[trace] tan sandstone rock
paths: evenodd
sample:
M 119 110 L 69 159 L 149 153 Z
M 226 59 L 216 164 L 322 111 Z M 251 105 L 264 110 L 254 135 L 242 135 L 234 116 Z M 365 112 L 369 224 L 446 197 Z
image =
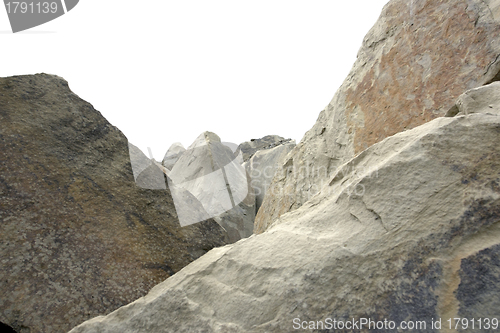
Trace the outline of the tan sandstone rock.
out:
M 492 84 L 469 90 L 460 96 L 456 104 L 456 110 L 458 111 L 458 115 L 467 115 L 473 113 L 486 113 L 500 115 L 500 82 L 493 82 Z
M 413 128 L 445 114 L 453 107 L 457 98 L 466 91 L 499 79 L 500 59 L 500 9 L 498 0 L 483 1 L 479 0 L 462 1 L 450 0 L 392 0 L 384 8 L 378 21 L 366 36 L 350 73 L 327 107 L 321 112 L 315 125 L 305 136 L 282 166 L 284 176 L 276 176 L 256 217 L 255 232 L 262 232 L 276 219 L 284 213 L 297 209 L 319 191 L 339 165 L 373 144 L 393 134 Z

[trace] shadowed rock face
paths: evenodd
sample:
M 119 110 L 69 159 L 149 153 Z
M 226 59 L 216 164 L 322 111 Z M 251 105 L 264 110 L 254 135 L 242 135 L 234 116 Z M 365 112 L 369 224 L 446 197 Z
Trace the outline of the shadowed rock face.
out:
M 443 326 L 449 318 L 499 318 L 500 283 L 498 266 L 500 259 L 500 116 L 491 114 L 472 114 L 453 118 L 439 118 L 411 130 L 396 134 L 372 146 L 340 167 L 318 194 L 298 209 L 281 217 L 266 232 L 211 251 L 156 287 L 146 296 L 104 317 L 97 317 L 73 329 L 70 333 L 210 332 L 291 332 L 304 321 L 316 323 L 327 318 L 344 321 L 366 318 L 376 321 L 423 321 L 427 324 L 416 332 L 442 332 L 431 327 L 431 320 L 441 317 Z M 324 332 L 315 323 L 311 331 Z M 464 332 L 482 331 L 470 328 Z
M 321 113 L 316 123 L 285 162 L 283 168 L 292 172 L 281 172 L 284 176 L 275 178 L 257 215 L 255 223 L 256 232 L 262 232 L 276 219 L 284 213 L 295 210 L 319 191 L 339 165 L 368 147 L 395 133 L 413 128 L 445 114 L 453 107 L 457 97 L 466 91 L 500 79 L 500 25 L 499 2 L 495 0 L 486 1 L 476 0 L 461 1 L 449 0 L 392 0 L 385 7 L 378 21 L 366 36 L 350 73 L 327 107 Z
M 0 260 L 0 321 L 21 332 L 41 333 L 63 332 L 83 321 L 99 314 L 107 313 L 144 295 L 151 287 L 164 280 L 213 247 L 225 244 L 228 235 L 212 220 L 183 228 L 179 224 L 170 193 L 166 190 L 148 190 L 139 188 L 135 183 L 130 161 L 127 140 L 121 132 L 110 124 L 89 104 L 70 91 L 66 81 L 56 76 L 39 74 L 31 76 L 19 76 L 0 79 Z M 141 174 L 139 181 L 148 183 L 146 174 Z

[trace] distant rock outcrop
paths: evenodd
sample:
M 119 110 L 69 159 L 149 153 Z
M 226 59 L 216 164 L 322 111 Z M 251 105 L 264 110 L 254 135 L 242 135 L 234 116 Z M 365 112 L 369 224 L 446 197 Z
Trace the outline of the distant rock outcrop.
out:
M 291 141 L 291 139 L 284 139 L 283 137 L 275 135 L 268 135 L 264 137 L 259 139 L 253 139 L 249 141 L 241 143 L 238 147 L 238 151 L 242 151 L 243 162 L 247 162 L 257 151 L 266 149 L 270 149 Z
M 321 113 L 316 123 L 290 155 L 284 166 L 286 176 L 273 181 L 256 218 L 256 231 L 261 232 L 282 214 L 295 210 L 317 193 L 340 165 L 373 144 L 393 134 L 410 129 L 446 114 L 453 106 L 459 95 L 468 90 L 500 79 L 500 7 L 497 0 L 484 1 L 480 0 L 460 1 L 451 0 L 429 1 L 391 0 L 385 7 L 378 21 L 366 36 L 350 73 L 327 107 Z
M 130 152 L 142 158 L 146 164 L 134 178 L 127 140 L 121 132 L 110 124 L 92 106 L 71 92 L 66 81 L 58 76 L 40 74 L 0 78 L 0 263 L 0 322 L 7 324 L 19 332 L 44 333 L 64 332 L 85 320 L 100 314 L 107 313 L 144 295 L 156 284 L 163 281 L 212 248 L 227 244 L 227 235 L 213 219 L 181 229 L 172 198 L 160 171 L 163 186 L 155 179 L 159 169 L 137 149 Z M 138 185 L 156 186 L 162 190 L 141 189 Z
M 265 232 L 221 248 L 214 249 L 153 289 L 148 295 L 106 316 L 94 318 L 73 329 L 70 333 L 240 332 L 279 332 L 306 331 L 377 331 L 368 327 L 368 319 L 377 327 L 396 328 L 404 322 L 419 323 L 419 332 L 439 332 L 432 325 L 439 317 L 444 328 L 455 318 L 499 318 L 500 270 L 500 115 L 473 114 L 453 118 L 439 118 L 416 128 L 394 135 L 374 145 L 341 166 L 316 195 L 300 208 L 281 217 Z M 361 318 L 367 319 L 360 329 L 345 330 L 345 323 L 359 327 Z M 478 332 L 470 328 L 463 332 Z
M 209 132 L 203 132 L 188 148 L 174 165 L 169 175 L 171 182 L 169 186 L 187 191 L 200 202 L 207 214 L 212 217 L 228 232 L 230 241 L 234 242 L 242 238 L 249 237 L 253 232 L 253 224 L 255 216 L 255 202 L 253 190 L 245 170 L 241 165 L 241 158 L 234 154 L 231 148 L 221 142 L 220 138 L 215 133 Z M 198 222 L 196 220 L 191 220 L 183 223 L 189 224 Z

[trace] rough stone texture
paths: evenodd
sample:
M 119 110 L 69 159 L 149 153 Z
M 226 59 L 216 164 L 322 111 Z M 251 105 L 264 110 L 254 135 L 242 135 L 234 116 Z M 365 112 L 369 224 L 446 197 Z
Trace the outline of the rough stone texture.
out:
M 444 324 L 448 318 L 464 316 L 469 318 L 500 317 L 500 284 L 498 269 L 500 240 L 500 117 L 495 115 L 474 114 L 452 118 L 440 118 L 411 130 L 399 133 L 376 144 L 341 166 L 319 193 L 297 210 L 284 215 L 263 233 L 221 248 L 214 249 L 153 289 L 148 295 L 106 316 L 97 317 L 73 329 L 70 333 L 198 332 L 294 332 L 294 318 L 314 322 L 328 318 L 339 320 L 366 318 L 376 321 L 425 321 L 427 326 L 414 332 L 441 332 L 431 328 L 431 319 L 441 318 Z M 462 332 L 479 332 L 477 328 Z M 329 332 L 349 332 L 333 329 Z
M 242 143 L 238 146 L 238 151 L 242 151 L 243 162 L 247 162 L 257 151 L 261 150 L 268 149 L 278 146 L 287 142 L 292 141 L 291 139 L 285 139 L 282 137 L 275 135 L 268 135 L 264 137 L 259 139 L 252 139 L 249 141 Z
M 350 73 L 327 107 L 321 112 L 315 126 L 308 132 L 283 166 L 286 176 L 276 178 L 268 191 L 274 194 L 267 196 L 255 219 L 256 231 L 260 232 L 282 214 L 298 208 L 318 191 L 339 165 L 373 144 L 391 135 L 414 127 L 446 114 L 454 104 L 458 96 L 468 90 L 500 79 L 500 48 L 499 1 L 468 0 L 464 1 L 448 0 L 392 0 L 385 6 L 379 19 L 364 39 L 356 61 Z
M 107 313 L 146 294 L 151 287 L 164 280 L 213 247 L 223 245 L 227 236 L 214 220 L 181 229 L 169 190 L 143 190 L 135 184 L 129 156 L 127 139 L 120 131 L 111 125 L 89 104 L 70 91 L 66 81 L 56 76 L 40 74 L 30 76 L 17 76 L 0 79 L 0 261 L 0 321 L 11 326 L 19 332 L 42 333 L 64 332 L 85 320 L 100 314 Z M 147 171 L 138 175 L 147 185 L 149 176 Z
M 163 160 L 161 164 L 169 170 L 171 170 L 172 169 L 174 165 L 180 157 L 186 150 L 181 143 L 177 142 L 177 143 L 172 144 L 165 155 Z
M 495 20 L 500 21 L 500 0 L 484 0 L 484 1 L 488 6 L 491 11 L 491 15 L 493 16 Z
M 183 189 L 191 193 L 201 204 L 208 215 L 212 217 L 228 232 L 231 242 L 250 236 L 253 232 L 253 224 L 255 216 L 255 200 L 253 190 L 250 185 L 247 173 L 241 165 L 241 154 L 235 156 L 231 148 L 223 144 L 218 136 L 211 132 L 203 132 L 182 155 L 176 163 L 169 174 L 169 178 L 173 182 L 168 186 Z M 184 221 L 181 217 L 181 224 L 187 224 L 196 223 L 198 220 Z M 186 217 L 193 217 L 192 214 Z
M 251 185 L 254 191 L 255 197 L 256 211 L 258 211 L 261 205 L 267 190 L 278 168 L 281 172 L 281 167 L 282 161 L 286 156 L 296 145 L 294 141 L 289 141 L 273 148 L 257 151 L 248 161 L 243 164 L 249 175 L 251 181 Z

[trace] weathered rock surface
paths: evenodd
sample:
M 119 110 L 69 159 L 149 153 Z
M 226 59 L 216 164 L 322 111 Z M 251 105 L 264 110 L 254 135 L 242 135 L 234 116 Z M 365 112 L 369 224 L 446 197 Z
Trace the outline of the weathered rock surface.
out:
M 234 153 L 231 148 L 222 143 L 220 139 L 215 133 L 204 131 L 182 155 L 176 163 L 169 174 L 169 178 L 172 182 L 168 185 L 172 188 L 177 188 L 185 190 L 192 194 L 201 204 L 208 215 L 212 217 L 228 232 L 231 242 L 250 236 L 253 232 L 253 224 L 255 216 L 255 201 L 254 194 L 245 170 L 241 165 L 241 153 L 239 159 Z M 181 224 L 186 225 L 198 222 L 199 220 L 183 221 L 181 218 Z
M 165 155 L 163 160 L 161 164 L 169 170 L 171 170 L 172 169 L 174 165 L 180 157 L 186 150 L 181 143 L 177 142 L 177 143 L 172 144 Z
M 273 148 L 256 151 L 251 158 L 246 162 L 243 165 L 247 171 L 251 181 L 251 185 L 254 191 L 255 197 L 256 211 L 258 211 L 261 205 L 267 190 L 277 170 L 282 171 L 281 166 L 283 160 L 286 156 L 296 145 L 294 141 L 288 141 Z
M 11 326 L 19 332 L 43 333 L 64 332 L 85 320 L 100 314 L 107 313 L 146 294 L 152 286 L 164 280 L 213 247 L 225 244 L 226 234 L 214 220 L 183 228 L 179 224 L 171 195 L 164 185 L 163 190 L 149 190 L 141 188 L 134 182 L 127 140 L 121 132 L 110 124 L 89 104 L 70 91 L 66 81 L 56 76 L 40 74 L 29 76 L 17 76 L 0 79 L 0 260 L 0 321 Z M 148 165 L 137 175 L 138 184 L 145 186 L 158 185 L 157 181 L 151 182 L 157 172 L 149 159 L 143 156 Z M 144 155 L 138 150 L 130 153 Z
M 153 289 L 148 295 L 104 317 L 97 317 L 73 329 L 70 333 L 195 332 L 292 332 L 299 322 L 317 332 L 316 322 L 330 318 L 343 321 L 366 318 L 376 321 L 426 321 L 426 327 L 417 332 L 439 332 L 431 327 L 431 319 L 441 318 L 444 326 L 448 318 L 460 317 L 475 318 L 499 318 L 500 281 L 498 271 L 500 246 L 500 117 L 495 115 L 473 114 L 452 118 L 439 118 L 421 126 L 392 136 L 372 146 L 340 167 L 318 194 L 297 210 L 282 216 L 266 232 L 221 248 L 214 249 Z M 481 332 L 476 327 L 463 332 Z
M 242 151 L 243 162 L 247 162 L 257 151 L 266 149 L 270 149 L 291 141 L 291 139 L 284 139 L 283 137 L 275 135 L 268 135 L 264 137 L 259 139 L 252 139 L 249 141 L 241 143 L 238 147 L 238 151 Z
M 266 197 L 256 217 L 256 231 L 260 232 L 281 215 L 299 207 L 316 193 L 327 181 L 338 166 L 373 144 L 391 135 L 414 127 L 446 114 L 451 109 L 459 95 L 466 91 L 500 79 L 499 71 L 500 67 L 500 9 L 498 1 L 469 0 L 465 1 L 443 0 L 432 1 L 392 0 L 385 7 L 378 21 L 366 36 L 350 73 L 327 107 L 321 112 L 315 126 L 308 132 L 283 166 L 286 176 L 275 179 L 269 189 L 269 193 L 280 193 Z
M 456 104 L 456 110 L 459 115 L 467 115 L 473 113 L 486 113 L 500 115 L 500 82 L 495 82 L 488 85 L 469 90 L 460 96 Z

